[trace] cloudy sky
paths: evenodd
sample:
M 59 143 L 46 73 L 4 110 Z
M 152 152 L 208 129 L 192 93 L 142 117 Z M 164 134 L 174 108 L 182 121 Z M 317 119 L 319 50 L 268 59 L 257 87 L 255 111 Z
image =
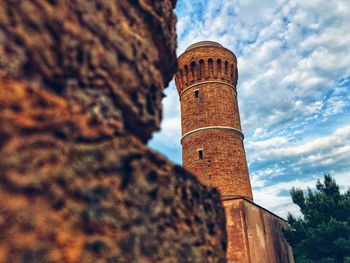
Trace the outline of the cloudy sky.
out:
M 230 0 L 178 0 L 177 9 L 178 56 L 192 43 L 203 40 L 217 41 L 237 54 L 239 75 L 238 96 L 250 174 L 253 187 L 255 202 L 284 217 L 287 211 L 296 212 L 296 207 L 292 205 L 288 190 L 293 186 L 298 186 L 304 189 L 308 186 L 314 186 L 317 179 L 327 172 L 333 174 L 343 190 L 350 187 L 350 0 L 344 0 L 268 0 L 260 1 L 246 0 L 242 1 Z M 165 91 L 163 120 L 161 131 L 155 135 L 149 145 L 177 163 L 181 163 L 181 150 L 180 139 L 181 135 L 179 101 L 173 81 Z

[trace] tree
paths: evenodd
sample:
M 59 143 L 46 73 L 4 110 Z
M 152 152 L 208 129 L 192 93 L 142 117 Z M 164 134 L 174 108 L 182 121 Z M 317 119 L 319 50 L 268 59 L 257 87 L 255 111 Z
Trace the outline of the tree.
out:
M 329 174 L 325 174 L 323 184 L 319 179 L 316 185 L 316 190 L 311 190 L 309 187 L 306 192 L 294 187 L 290 191 L 293 203 L 299 206 L 303 217 L 296 217 L 289 213 L 288 218 L 289 227 L 285 232 L 285 236 L 293 248 L 296 262 L 301 263 L 311 263 L 316 262 L 321 263 L 342 263 L 349 262 L 350 250 L 350 189 L 344 193 L 340 192 L 339 187 L 334 179 Z

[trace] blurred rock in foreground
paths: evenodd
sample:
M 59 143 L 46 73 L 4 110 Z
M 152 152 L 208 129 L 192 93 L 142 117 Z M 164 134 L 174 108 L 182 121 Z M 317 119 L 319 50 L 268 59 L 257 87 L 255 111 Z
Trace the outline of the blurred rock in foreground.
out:
M 226 245 L 225 218 L 218 191 L 202 186 L 194 177 L 151 150 L 144 144 L 154 131 L 160 128 L 162 90 L 171 79 L 176 67 L 175 49 L 176 45 L 174 7 L 176 1 L 136 1 L 30 0 L 3 0 L 0 4 L 0 262 L 224 262 Z

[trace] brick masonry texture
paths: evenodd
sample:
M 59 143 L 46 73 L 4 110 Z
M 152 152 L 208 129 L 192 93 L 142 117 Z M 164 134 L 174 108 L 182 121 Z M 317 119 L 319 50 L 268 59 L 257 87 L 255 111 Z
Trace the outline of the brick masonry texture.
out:
M 218 188 L 223 199 L 232 197 L 243 196 L 251 196 L 251 190 L 248 176 L 242 176 L 248 174 L 248 169 L 245 159 L 245 155 L 242 143 L 241 136 L 230 131 L 224 130 L 207 130 L 189 135 L 183 142 L 183 159 L 186 163 L 185 167 L 197 175 L 200 181 L 209 186 Z M 203 159 L 199 161 L 198 156 L 197 149 L 203 149 Z
M 226 48 L 218 46 L 198 46 L 185 51 L 178 59 L 179 68 L 175 79 L 177 88 L 180 96 L 181 108 L 182 136 L 183 162 L 184 167 L 196 175 L 205 184 L 219 189 L 222 199 L 240 196 L 253 199 L 243 142 L 243 138 L 240 133 L 231 130 L 217 129 L 203 130 L 192 133 L 190 132 L 200 128 L 216 126 L 225 126 L 241 131 L 240 119 L 237 98 L 236 86 L 238 77 L 236 56 Z M 203 150 L 203 159 L 199 159 L 198 150 Z
M 202 183 L 211 187 L 216 187 L 220 192 L 222 202 L 225 208 L 227 241 L 227 262 L 244 263 L 294 263 L 292 251 L 282 233 L 282 229 L 286 227 L 287 222 L 252 202 L 253 198 L 243 142 L 243 135 L 239 132 L 241 129 L 236 87 L 238 75 L 236 58 L 232 52 L 214 43 L 213 46 L 203 46 L 199 43 L 192 46 L 178 58 L 179 69 L 176 75 L 176 84 L 180 97 L 181 107 L 183 164 L 185 168 L 194 173 Z M 214 129 L 206 129 L 194 132 L 194 130 L 211 126 L 221 126 Z M 229 127 L 236 130 L 223 129 L 222 126 Z M 198 150 L 202 151 L 202 158 L 199 158 Z
M 0 2 L 0 252 L 0 262 L 10 263 L 25 262 L 191 262 L 225 262 L 226 241 L 225 216 L 218 191 L 202 185 L 194 176 L 149 149 L 145 144 L 151 133 L 160 126 L 162 88 L 167 85 L 176 69 L 174 1 L 100 1 L 56 0 L 10 1 L 5 0 Z
M 203 127 L 203 125 L 210 126 L 229 126 L 241 130 L 240 120 L 239 116 L 236 93 L 231 87 L 217 83 L 213 84 L 202 84 L 188 90 L 182 95 L 181 99 L 182 133 L 184 134 L 198 128 Z M 194 91 L 198 90 L 198 97 L 195 97 Z

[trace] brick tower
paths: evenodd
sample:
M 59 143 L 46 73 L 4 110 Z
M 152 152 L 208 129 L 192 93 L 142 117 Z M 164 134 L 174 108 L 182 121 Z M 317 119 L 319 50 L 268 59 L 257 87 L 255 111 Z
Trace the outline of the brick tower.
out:
M 243 197 L 253 200 L 245 153 L 243 143 L 243 135 L 241 128 L 238 106 L 236 85 L 238 76 L 237 72 L 237 59 L 233 53 L 216 42 L 204 41 L 191 45 L 178 59 L 179 70 L 175 79 L 181 102 L 182 142 L 183 166 L 196 175 L 202 183 L 219 189 L 223 200 L 238 197 Z
M 247 165 L 240 122 L 237 98 L 237 85 L 238 75 L 236 55 L 218 43 L 210 41 L 203 41 L 192 45 L 178 58 L 178 65 L 179 69 L 175 77 L 176 84 L 181 103 L 182 145 L 183 166 L 193 173 L 205 185 L 217 188 L 220 192 L 226 215 L 227 247 L 227 262 L 244 263 L 290 263 L 294 262 L 291 248 L 284 238 L 282 230 L 287 224 L 283 219 L 254 203 Z

